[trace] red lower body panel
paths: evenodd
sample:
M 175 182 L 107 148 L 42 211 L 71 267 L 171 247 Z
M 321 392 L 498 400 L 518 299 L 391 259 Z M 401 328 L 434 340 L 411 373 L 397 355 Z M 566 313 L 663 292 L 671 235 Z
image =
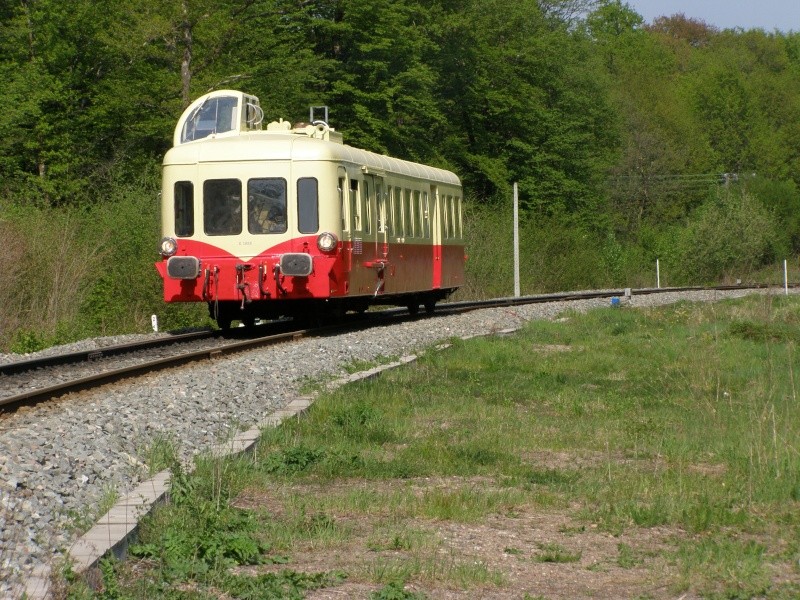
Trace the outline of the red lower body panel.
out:
M 337 248 L 328 254 L 318 251 L 314 236 L 277 245 L 253 257 L 240 258 L 207 243 L 190 240 L 180 240 L 177 256 L 196 257 L 200 261 L 196 278 L 180 279 L 170 277 L 167 272 L 167 260 L 155 264 L 164 282 L 164 301 L 172 302 L 240 303 L 242 308 L 253 303 L 261 304 L 318 301 L 341 299 L 361 299 L 363 305 L 390 298 L 419 295 L 436 290 L 451 291 L 464 283 L 464 246 L 442 246 L 437 248 L 422 244 L 365 244 L 339 243 Z M 313 267 L 308 276 L 292 276 L 283 274 L 278 266 L 283 254 L 297 251 L 311 255 Z

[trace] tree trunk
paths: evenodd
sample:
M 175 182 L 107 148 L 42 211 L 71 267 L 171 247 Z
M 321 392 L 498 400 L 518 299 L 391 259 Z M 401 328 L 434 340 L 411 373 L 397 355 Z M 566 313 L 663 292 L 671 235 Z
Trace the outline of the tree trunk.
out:
M 183 32 L 183 56 L 181 65 L 182 103 L 184 108 L 188 107 L 191 101 L 191 82 L 192 42 L 192 25 L 189 18 L 188 0 L 182 0 L 182 12 L 183 20 L 181 25 Z

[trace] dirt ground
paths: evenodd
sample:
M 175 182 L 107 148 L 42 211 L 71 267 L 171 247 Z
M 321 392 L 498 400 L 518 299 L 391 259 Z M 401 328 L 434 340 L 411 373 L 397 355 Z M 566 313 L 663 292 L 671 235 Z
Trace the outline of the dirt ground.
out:
M 701 596 L 680 590 L 678 568 L 667 558 L 685 534 L 678 530 L 663 528 L 630 528 L 618 536 L 603 531 L 594 524 L 574 521 L 564 510 L 530 511 L 523 508 L 508 516 L 490 515 L 478 524 L 405 518 L 401 523 L 404 530 L 421 531 L 426 538 L 425 548 L 391 549 L 370 547 L 367 541 L 378 526 L 382 515 L 329 514 L 337 523 L 346 525 L 353 533 L 344 544 L 328 545 L 301 544 L 290 553 L 288 564 L 253 567 L 241 570 L 253 573 L 289 569 L 300 572 L 343 571 L 349 575 L 342 584 L 309 593 L 306 597 L 312 600 L 345 599 L 365 599 L 383 586 L 371 583 L 367 573 L 404 561 L 421 561 L 423 574 L 409 578 L 405 590 L 424 593 L 430 599 L 453 600 L 485 598 L 500 599 L 612 599 L 633 598 L 690 600 Z M 301 492 L 309 498 L 309 507 L 313 505 L 314 494 L 332 494 L 330 486 L 318 489 L 302 485 L 275 493 L 249 491 L 239 497 L 235 505 L 244 508 L 266 510 L 278 519 L 283 513 L 283 500 L 289 492 Z M 449 568 L 455 565 L 467 572 L 492 573 L 491 582 L 475 582 L 475 576 L 468 584 L 459 584 Z M 442 486 L 475 485 L 476 481 L 432 480 L 412 481 L 416 493 Z M 382 488 L 410 485 L 406 481 L 375 484 Z M 556 547 L 564 561 L 547 554 Z

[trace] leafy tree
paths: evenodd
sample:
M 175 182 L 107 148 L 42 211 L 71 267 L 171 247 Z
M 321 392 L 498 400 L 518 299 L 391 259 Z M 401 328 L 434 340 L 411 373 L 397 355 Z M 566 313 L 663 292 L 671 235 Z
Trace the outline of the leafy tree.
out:
M 94 41 L 104 22 L 90 0 L 77 0 L 68 4 L 51 0 L 25 0 L 3 13 L 3 35 L 0 39 L 0 75 L 4 82 L 0 100 L 7 109 L 0 118 L 0 171 L 9 191 L 17 191 L 30 200 L 39 198 L 56 204 L 87 187 L 95 169 L 96 148 L 91 138 L 86 136 L 84 128 L 90 91 L 95 74 L 104 71 L 104 58 L 97 50 Z
M 440 95 L 448 122 L 454 124 L 441 144 L 471 187 L 479 196 L 489 196 L 498 191 L 508 192 L 511 181 L 518 181 L 525 206 L 551 214 L 577 214 L 599 216 L 595 203 L 599 198 L 596 187 L 616 142 L 615 122 L 606 99 L 603 78 L 597 75 L 588 41 L 562 27 L 553 27 L 533 1 L 495 0 L 488 5 L 484 2 L 464 2 L 445 11 L 437 43 L 441 48 L 438 65 Z

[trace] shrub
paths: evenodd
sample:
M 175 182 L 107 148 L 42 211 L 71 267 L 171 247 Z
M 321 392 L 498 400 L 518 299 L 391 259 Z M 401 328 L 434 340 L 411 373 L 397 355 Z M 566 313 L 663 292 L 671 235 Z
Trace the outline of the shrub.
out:
M 776 234 L 777 226 L 773 218 L 760 202 L 748 193 L 721 191 L 716 198 L 703 205 L 693 216 L 679 241 L 678 252 L 681 270 L 684 274 L 685 281 L 698 284 L 728 278 L 745 277 L 775 259 L 779 240 Z

